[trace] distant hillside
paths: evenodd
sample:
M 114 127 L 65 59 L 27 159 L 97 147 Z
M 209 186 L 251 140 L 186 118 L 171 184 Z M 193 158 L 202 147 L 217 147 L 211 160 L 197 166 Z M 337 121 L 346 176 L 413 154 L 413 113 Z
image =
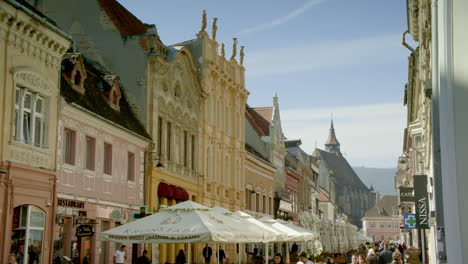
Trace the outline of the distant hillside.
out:
M 384 195 L 396 195 L 396 192 L 394 188 L 394 177 L 398 168 L 375 168 L 357 167 L 353 167 L 356 173 L 369 188 L 372 185 L 376 191 L 380 192 Z

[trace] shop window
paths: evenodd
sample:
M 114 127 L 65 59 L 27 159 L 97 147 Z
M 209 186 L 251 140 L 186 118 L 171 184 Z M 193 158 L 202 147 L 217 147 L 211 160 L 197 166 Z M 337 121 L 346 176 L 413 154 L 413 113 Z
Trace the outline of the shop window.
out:
M 64 132 L 64 163 L 71 165 L 75 165 L 75 143 L 76 135 L 75 131 L 69 129 L 65 129 Z
M 94 171 L 95 167 L 95 139 L 87 136 L 86 139 L 86 154 L 85 160 L 86 164 L 85 165 L 88 170 Z
M 45 97 L 26 88 L 22 87 L 17 87 L 15 90 L 15 112 L 14 135 L 14 140 L 26 144 L 33 145 L 37 147 L 46 148 L 47 146 L 46 138 L 47 105 Z
M 45 213 L 40 208 L 30 205 L 22 205 L 14 209 L 12 228 L 12 238 L 11 253 L 17 255 L 17 261 L 19 264 L 34 263 L 42 264 L 44 233 Z

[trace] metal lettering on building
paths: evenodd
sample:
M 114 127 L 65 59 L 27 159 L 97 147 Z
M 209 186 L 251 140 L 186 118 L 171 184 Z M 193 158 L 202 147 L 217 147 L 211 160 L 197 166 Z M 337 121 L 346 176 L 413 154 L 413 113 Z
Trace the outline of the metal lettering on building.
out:
M 62 199 L 59 198 L 58 201 L 58 206 L 68 207 L 77 208 L 84 208 L 85 204 L 84 202 L 72 200 Z
M 429 229 L 429 205 L 427 191 L 427 175 L 414 175 L 414 188 L 416 207 L 416 221 L 417 221 L 416 225 L 418 229 Z

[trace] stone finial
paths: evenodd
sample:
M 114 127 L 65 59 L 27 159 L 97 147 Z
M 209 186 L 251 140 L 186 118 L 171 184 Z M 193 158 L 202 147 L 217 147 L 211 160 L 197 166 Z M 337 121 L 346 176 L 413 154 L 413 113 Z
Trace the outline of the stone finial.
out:
M 232 54 L 230 60 L 234 60 L 237 54 L 237 42 L 238 44 L 237 38 L 233 38 Z
M 225 46 L 223 42 L 221 45 L 221 56 L 224 57 L 225 57 Z
M 212 39 L 215 40 L 216 40 L 217 27 L 216 23 L 217 23 L 218 18 L 213 18 L 212 31 Z
M 202 17 L 202 24 L 200 32 L 204 32 L 207 26 L 207 17 L 206 12 L 207 11 L 203 10 Z
M 241 46 L 240 49 L 240 65 L 243 65 L 244 57 L 245 56 L 244 51 L 245 46 Z

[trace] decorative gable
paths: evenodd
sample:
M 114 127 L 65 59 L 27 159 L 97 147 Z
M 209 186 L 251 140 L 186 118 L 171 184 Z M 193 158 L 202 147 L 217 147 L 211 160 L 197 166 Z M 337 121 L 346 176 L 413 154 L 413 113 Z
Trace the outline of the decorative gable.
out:
M 83 61 L 83 56 L 79 53 L 67 53 L 64 58 L 62 65 L 62 73 L 67 81 L 71 84 L 72 88 L 82 94 L 85 94 L 84 82 L 87 76 L 85 67 Z
M 121 90 L 119 84 L 119 79 L 117 75 L 104 75 L 102 78 L 105 84 L 104 93 L 103 93 L 110 107 L 117 111 L 121 110 L 120 109 L 120 100 L 122 96 Z

